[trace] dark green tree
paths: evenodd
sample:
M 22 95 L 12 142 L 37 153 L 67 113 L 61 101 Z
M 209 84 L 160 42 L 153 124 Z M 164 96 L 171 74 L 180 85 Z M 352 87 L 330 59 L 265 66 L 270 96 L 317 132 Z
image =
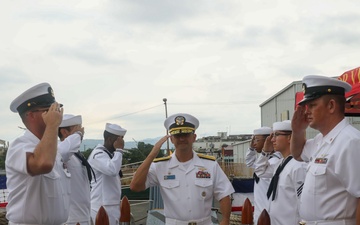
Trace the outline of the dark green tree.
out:
M 142 161 L 145 159 L 150 152 L 154 146 L 150 144 L 146 144 L 143 142 L 138 142 L 137 148 L 133 148 L 129 150 L 124 152 L 123 160 L 123 164 L 128 164 L 137 162 Z M 157 157 L 163 157 L 164 155 L 163 151 L 160 151 Z
M 88 159 L 89 156 L 93 149 L 92 148 L 88 148 L 86 151 L 82 151 L 82 152 L 86 159 Z

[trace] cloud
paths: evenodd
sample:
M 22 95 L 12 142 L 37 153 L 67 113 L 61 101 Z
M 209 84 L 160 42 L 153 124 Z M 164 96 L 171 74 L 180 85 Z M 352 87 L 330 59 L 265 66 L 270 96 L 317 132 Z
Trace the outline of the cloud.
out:
M 0 87 L 9 87 L 9 85 L 17 84 L 22 83 L 26 83 L 30 81 L 30 79 L 29 75 L 20 69 L 16 67 L 3 66 L 1 67 L 0 65 L 0 74 L 1 78 Z
M 118 65 L 130 63 L 127 61 L 129 60 L 113 57 L 109 55 L 107 49 L 100 47 L 98 43 L 94 42 L 84 43 L 79 45 L 75 47 L 65 46 L 60 46 L 56 47 L 52 50 L 52 54 L 56 56 L 65 58 L 66 59 L 74 59 L 82 61 L 90 65 Z
M 148 1 L 134 1 L 128 0 L 126 1 L 112 1 L 109 5 L 109 11 L 112 12 L 112 15 L 120 19 L 119 20 L 133 23 L 137 23 L 157 25 L 171 24 L 192 18 L 201 16 L 203 14 L 213 11 L 217 5 L 211 2 L 205 1 L 204 0 L 196 1 L 187 0 L 183 1 L 164 1 L 160 0 Z

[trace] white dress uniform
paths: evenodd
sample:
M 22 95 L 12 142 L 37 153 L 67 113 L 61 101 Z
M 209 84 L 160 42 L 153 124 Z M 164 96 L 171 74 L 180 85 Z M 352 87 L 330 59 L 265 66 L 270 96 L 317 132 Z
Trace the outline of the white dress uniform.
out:
M 122 151 L 116 150 L 112 159 L 109 156 L 105 151 L 108 151 L 104 146 L 99 144 L 91 153 L 88 160 L 93 169 L 95 173 L 96 179 L 96 183 L 93 178 L 91 185 L 91 216 L 94 222 L 95 221 L 96 215 L 100 207 L 103 206 L 108 214 L 110 223 L 112 225 L 119 224 L 120 212 L 121 190 L 121 183 L 120 179 L 119 174 L 122 164 Z
M 281 173 L 280 173 L 278 182 L 276 195 L 274 200 L 272 200 L 272 196 L 270 196 L 269 203 L 269 213 L 272 225 L 287 225 L 298 224 L 299 221 L 301 221 L 299 214 L 300 201 L 300 197 L 306 173 L 305 169 L 306 163 L 297 161 L 292 158 L 286 165 Z M 278 167 L 284 160 L 279 160 L 276 164 L 270 165 L 267 159 L 267 156 L 261 155 L 257 162 L 258 166 L 257 167 L 256 172 L 259 177 L 272 177 L 269 172 L 270 172 L 274 175 Z M 269 168 L 267 172 L 267 167 Z
M 207 156 L 197 155 L 193 150 L 193 159 L 184 163 L 179 162 L 175 155 L 176 150 L 171 156 L 157 159 L 151 164 L 149 172 L 147 176 L 146 184 L 146 188 L 153 186 L 159 186 L 164 203 L 164 212 L 166 219 L 166 224 L 184 221 L 202 221 L 202 224 L 212 224 L 211 219 L 211 209 L 213 202 L 213 198 L 219 200 L 233 193 L 234 189 L 229 180 L 219 165 L 214 159 Z
M 81 160 L 76 157 L 74 153 L 78 152 L 80 147 L 81 141 L 81 137 L 78 133 L 74 133 L 58 144 L 58 150 L 61 154 L 63 159 L 66 163 L 68 169 L 71 174 L 71 193 L 69 215 L 66 225 L 76 225 L 78 222 L 81 225 L 90 225 L 90 185 L 86 168 L 87 167 L 83 166 Z
M 308 221 L 306 224 L 316 224 L 309 221 L 318 221 L 318 224 L 337 224 L 335 225 L 349 224 L 354 225 L 358 199 L 360 196 L 360 178 L 359 174 L 360 168 L 360 153 L 359 149 L 360 143 L 360 132 L 349 124 L 348 120 L 345 118 L 332 130 L 325 136 L 319 134 L 313 139 L 308 140 L 305 145 L 301 157 L 304 161 L 309 161 L 303 193 L 301 197 L 301 203 L 300 214 L 303 220 Z
M 27 173 L 26 152 L 33 152 L 35 148 L 40 141 L 37 137 L 27 129 L 23 135 L 10 144 L 7 154 L 6 163 L 7 187 L 9 191 L 7 210 L 7 219 L 13 224 L 35 224 L 58 225 L 63 224 L 68 219 L 70 201 L 69 197 L 71 192 L 70 185 L 70 179 L 69 174 L 63 166 L 60 153 L 57 155 L 53 169 L 50 173 L 41 175 L 31 176 Z
M 258 182 L 254 180 L 254 217 L 254 224 L 257 224 L 258 217 L 259 217 L 261 213 L 265 208 L 268 212 L 269 210 L 269 201 L 266 195 L 271 179 L 271 178 L 258 177 Z M 256 150 L 252 150 L 249 148 L 246 153 L 246 154 L 245 160 L 247 167 L 256 169 L 255 168 L 256 166 L 257 154 Z M 278 161 L 282 158 L 281 154 L 279 152 L 275 152 L 275 153 L 270 156 L 269 155 L 268 163 L 272 165 L 276 164 L 277 166 Z

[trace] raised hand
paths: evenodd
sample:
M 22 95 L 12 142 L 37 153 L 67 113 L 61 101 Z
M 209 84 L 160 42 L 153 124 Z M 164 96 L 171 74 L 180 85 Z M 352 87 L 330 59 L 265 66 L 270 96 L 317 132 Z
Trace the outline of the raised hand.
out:
M 306 106 L 304 106 L 298 105 L 295 110 L 294 115 L 293 113 L 292 123 L 291 121 L 292 130 L 293 132 L 302 131 L 306 129 L 308 127 L 309 123 L 307 119 L 306 110 Z
M 45 110 L 42 114 L 42 117 L 46 126 L 55 126 L 57 127 L 61 124 L 63 115 L 63 108 L 61 108 L 59 103 L 55 102 L 54 102 L 46 112 Z

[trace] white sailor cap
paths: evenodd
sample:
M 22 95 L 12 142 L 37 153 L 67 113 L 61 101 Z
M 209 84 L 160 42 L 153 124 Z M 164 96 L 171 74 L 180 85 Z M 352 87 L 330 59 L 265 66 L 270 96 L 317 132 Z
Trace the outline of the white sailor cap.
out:
M 41 83 L 39 84 L 34 86 L 30 88 L 24 92 L 11 102 L 10 106 L 10 110 L 13 112 L 17 112 L 21 114 L 26 111 L 30 110 L 36 107 L 50 107 L 52 103 L 56 102 L 55 101 L 55 98 L 53 90 L 49 83 Z
M 118 136 L 125 136 L 125 135 L 127 131 L 127 130 L 116 124 L 106 123 L 105 130 L 108 132 Z
M 255 135 L 269 135 L 273 132 L 272 128 L 268 127 L 264 127 L 266 126 L 259 128 L 254 130 L 253 133 Z
M 164 125 L 171 135 L 174 135 L 182 133 L 194 133 L 195 131 L 199 126 L 199 120 L 193 116 L 189 114 L 183 113 L 178 113 L 168 117 L 164 122 Z
M 81 125 L 82 123 L 82 119 L 81 115 L 64 114 L 63 117 L 62 121 L 59 127 L 67 127 L 77 125 Z
M 273 131 L 292 131 L 291 122 L 290 120 L 287 120 L 279 122 L 274 122 L 273 125 Z
M 303 85 L 302 84 L 304 94 L 304 98 L 297 104 L 303 104 L 308 101 L 313 100 L 327 94 L 337 95 L 341 95 L 345 96 L 345 93 L 351 90 L 352 86 L 348 83 L 334 78 L 316 75 L 308 75 L 310 76 L 305 76 L 302 81 Z

